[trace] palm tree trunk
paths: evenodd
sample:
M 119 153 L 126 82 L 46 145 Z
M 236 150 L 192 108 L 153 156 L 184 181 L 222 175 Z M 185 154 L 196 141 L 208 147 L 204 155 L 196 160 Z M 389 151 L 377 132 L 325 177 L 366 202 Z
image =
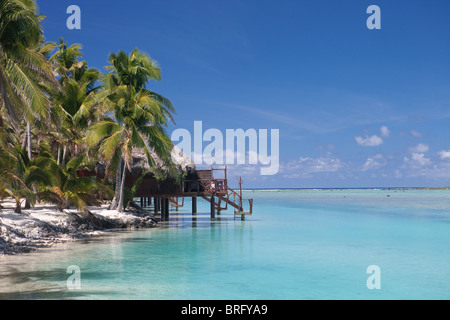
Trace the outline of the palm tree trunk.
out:
M 126 170 L 128 169 L 124 166 L 123 166 L 121 182 L 120 186 L 119 197 L 118 211 L 121 212 L 123 212 L 124 206 L 124 187 L 126 175 Z
M 57 160 L 57 164 L 60 165 L 61 151 L 61 145 L 58 145 L 58 151 Z
M 22 213 L 21 208 L 21 199 L 19 198 L 14 199 L 16 200 L 16 206 L 14 212 L 16 213 L 20 213 L 18 214 Z
M 30 162 L 32 159 L 31 141 L 31 128 L 30 123 L 31 122 L 27 121 L 27 125 L 26 129 L 27 135 L 27 140 L 28 156 Z
M 63 152 L 62 162 L 60 163 L 62 163 L 61 165 L 64 169 L 65 165 L 65 161 L 67 149 L 67 145 L 64 145 Z
M 109 210 L 113 210 L 117 209 L 118 201 L 120 196 L 120 192 L 121 178 L 122 174 L 123 160 L 120 160 L 119 163 L 116 173 L 116 177 L 115 182 L 116 180 L 115 187 L 115 191 L 114 196 L 111 203 L 109 207 Z
M 13 107 L 9 98 L 9 96 L 6 90 L 4 83 L 5 80 L 3 78 L 1 73 L 0 75 L 0 94 L 2 98 L 2 104 L 5 109 L 13 127 L 16 132 L 20 132 L 19 127 L 14 116 Z M 1 53 L 1 43 L 0 45 L 0 55 Z M 4 58 L 3 54 L 2 56 L 1 54 L 0 58 Z M 3 123 L 3 119 L 2 122 L 2 127 L 4 126 Z
M 27 147 L 28 157 L 29 161 L 32 161 L 32 157 L 31 138 L 31 128 L 30 121 L 27 120 L 26 131 L 27 143 Z M 31 207 L 30 203 L 28 199 L 26 199 L 25 205 L 25 209 L 30 209 Z M 38 192 L 37 188 L 34 183 L 33 182 L 32 186 L 33 191 L 36 195 Z M 39 202 L 39 197 L 38 200 Z
M 22 145 L 22 150 L 25 150 L 27 146 L 27 132 L 25 131 L 23 136 Z

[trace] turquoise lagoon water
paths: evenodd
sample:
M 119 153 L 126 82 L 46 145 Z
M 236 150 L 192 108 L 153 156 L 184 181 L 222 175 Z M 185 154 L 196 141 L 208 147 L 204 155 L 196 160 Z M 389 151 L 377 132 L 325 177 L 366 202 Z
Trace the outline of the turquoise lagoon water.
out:
M 209 214 L 209 203 L 200 202 L 198 215 L 194 218 L 189 211 L 190 201 L 186 200 L 185 207 L 171 213 L 170 221 L 150 230 L 118 232 L 88 241 L 62 245 L 36 253 L 0 259 L 0 299 L 128 299 L 199 300 L 234 299 L 241 300 L 270 299 L 450 299 L 450 192 L 443 190 L 261 190 L 245 191 L 245 195 L 254 199 L 254 215 L 241 222 L 230 209 L 211 221 Z M 66 284 L 67 268 L 72 265 L 80 266 L 81 290 L 69 291 Z M 381 289 L 369 289 L 367 268 L 373 265 L 379 266 Z

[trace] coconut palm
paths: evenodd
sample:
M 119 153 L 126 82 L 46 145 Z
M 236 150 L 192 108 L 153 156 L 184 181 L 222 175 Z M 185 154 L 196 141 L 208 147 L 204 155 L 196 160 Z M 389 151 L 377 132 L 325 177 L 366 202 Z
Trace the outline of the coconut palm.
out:
M 174 122 L 172 115 L 175 111 L 169 100 L 147 89 L 146 84 L 151 80 L 161 80 L 160 69 L 156 62 L 147 55 L 136 49 L 129 55 L 122 51 L 117 54 L 112 53 L 109 60 L 110 64 L 106 69 L 110 72 L 104 76 L 104 84 L 105 90 L 108 94 L 108 101 L 112 104 L 114 117 L 93 124 L 88 130 L 88 145 L 93 146 L 100 143 L 100 153 L 111 168 L 116 168 L 116 185 L 114 198 L 109 209 L 116 209 L 123 211 L 124 187 L 127 169 L 131 165 L 133 148 L 138 148 L 144 151 L 147 155 L 149 163 L 153 163 L 150 151 L 154 151 L 160 158 L 170 162 L 170 152 L 173 146 L 164 129 L 170 121 Z
M 111 53 L 109 57 L 109 61 L 110 65 L 105 67 L 108 72 L 103 78 L 107 91 L 112 92 L 117 87 L 122 85 L 133 86 L 136 91 L 143 90 L 156 101 L 157 101 L 165 118 L 161 120 L 165 126 L 167 121 L 174 123 L 173 115 L 176 112 L 170 100 L 155 92 L 149 90 L 146 86 L 150 80 L 159 81 L 161 80 L 161 70 L 157 62 L 151 58 L 148 54 L 141 52 L 137 49 L 134 49 L 130 55 L 121 50 L 117 54 Z
M 75 69 L 83 63 L 78 62 L 78 58 L 82 56 L 81 48 L 82 49 L 81 44 L 75 44 L 68 46 L 67 42 L 63 42 L 65 41 L 61 37 L 56 45 L 58 49 L 49 59 L 50 63 L 54 66 L 54 72 L 57 77 L 61 77 L 59 79 L 60 83 L 64 82 L 71 78 L 74 78 Z
M 42 40 L 41 17 L 37 13 L 37 7 L 34 0 L 0 0 L 0 108 L 5 108 L 8 116 L 17 130 L 18 124 L 24 115 L 29 122 L 37 118 L 46 118 L 50 109 L 47 97 L 38 84 L 43 81 L 55 82 L 51 67 L 44 55 L 34 50 Z
M 49 164 L 49 168 L 53 172 L 51 184 L 44 188 L 39 194 L 42 199 L 56 204 L 59 210 L 62 211 L 69 208 L 73 205 L 82 212 L 86 212 L 86 205 L 98 205 L 99 203 L 96 198 L 95 193 L 99 188 L 104 189 L 94 177 L 82 177 L 78 176 L 78 171 L 83 165 L 84 157 L 80 156 L 75 158 L 70 161 L 63 167 L 59 166 L 53 158 Z
M 109 97 L 115 103 L 116 109 L 114 113 L 118 117 L 97 122 L 90 127 L 87 140 L 90 146 L 100 143 L 100 152 L 107 163 L 118 167 L 116 174 L 116 187 L 118 191 L 117 207 L 120 212 L 123 210 L 124 200 L 124 187 L 127 170 L 129 170 L 132 163 L 132 152 L 134 148 L 138 148 L 142 150 L 146 153 L 151 164 L 153 161 L 150 150 L 152 150 L 164 159 L 169 159 L 172 146 L 171 142 L 160 123 L 157 123 L 158 119 L 162 117 L 161 109 L 152 97 L 143 91 L 136 93 L 133 87 L 122 86 L 117 88 L 114 95 Z
M 0 164 L 2 164 L 0 171 L 0 176 L 2 176 L 6 183 L 2 187 L 3 193 L 12 197 L 16 202 L 15 213 L 21 213 L 21 204 L 24 199 L 28 205 L 34 205 L 38 196 L 38 187 L 50 186 L 51 182 L 52 173 L 49 169 L 48 165 L 52 157 L 43 148 L 37 157 L 33 160 L 29 159 L 27 151 L 23 149 L 19 146 L 15 146 L 10 152 L 6 152 L 4 148 L 0 148 Z
M 78 59 L 82 55 L 81 50 L 81 45 L 77 44 L 69 46 L 61 38 L 56 46 L 58 49 L 49 59 L 53 66 L 61 88 L 60 90 L 51 86 L 46 87 L 46 91 L 49 92 L 54 109 L 53 115 L 56 123 L 56 131 L 58 131 L 58 162 L 65 164 L 67 150 L 73 158 L 78 155 L 83 144 L 84 132 L 90 123 L 96 120 L 97 116 L 95 107 L 98 102 L 94 96 L 100 88 L 97 84 L 101 74 L 98 70 L 88 67 L 86 61 L 79 62 Z M 62 160 L 61 160 L 61 146 L 63 147 Z

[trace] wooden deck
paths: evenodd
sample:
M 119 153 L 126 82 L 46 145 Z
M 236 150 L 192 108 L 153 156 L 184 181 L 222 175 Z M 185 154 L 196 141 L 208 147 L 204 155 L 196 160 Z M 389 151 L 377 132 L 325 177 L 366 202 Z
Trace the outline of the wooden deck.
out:
M 242 192 L 238 193 L 228 186 L 227 169 L 207 169 L 197 170 L 187 176 L 185 180 L 178 182 L 172 179 L 158 180 L 154 177 L 149 175 L 144 177 L 134 197 L 141 198 L 141 203 L 143 203 L 142 199 L 146 199 L 147 204 L 152 197 L 154 202 L 155 213 L 161 211 L 161 220 L 168 220 L 169 205 L 171 205 L 178 208 L 184 206 L 184 197 L 192 197 L 192 210 L 194 214 L 197 213 L 197 198 L 202 198 L 211 203 L 211 217 L 214 218 L 216 213 L 228 209 L 228 205 L 234 208 L 235 215 L 241 215 L 242 220 L 247 215 L 253 214 L 253 199 L 243 199 Z M 126 182 L 127 187 L 131 188 L 137 180 L 129 179 Z M 216 178 L 214 173 L 222 173 L 221 178 Z

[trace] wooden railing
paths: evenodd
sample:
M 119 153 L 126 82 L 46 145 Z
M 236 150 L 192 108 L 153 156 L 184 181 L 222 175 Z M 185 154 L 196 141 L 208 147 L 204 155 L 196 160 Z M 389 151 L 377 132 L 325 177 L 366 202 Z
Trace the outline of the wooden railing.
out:
M 227 168 L 223 169 L 213 169 L 197 170 L 200 171 L 211 171 L 210 175 L 213 177 L 212 171 L 223 171 L 224 175 L 224 178 L 207 178 L 192 180 L 186 180 L 182 181 L 181 189 L 183 194 L 192 194 L 194 193 L 210 202 L 212 196 L 219 201 L 214 200 L 214 207 L 219 210 L 226 210 L 229 204 L 236 209 L 235 214 L 252 214 L 253 208 L 253 199 L 243 199 L 241 195 L 229 187 L 227 183 Z M 244 210 L 244 202 L 246 205 L 248 201 L 248 211 Z M 240 189 L 243 181 L 241 179 L 240 184 Z M 222 206 L 222 202 L 224 202 L 225 206 Z
M 225 194 L 228 188 L 226 179 L 199 179 L 195 180 L 186 180 L 182 181 L 182 193 L 191 193 L 195 192 L 197 193 L 220 194 Z
M 241 213 L 252 214 L 253 208 L 253 199 L 244 199 L 235 191 L 227 186 L 226 187 L 226 192 L 210 194 L 215 196 L 214 198 L 218 200 L 217 202 L 215 201 L 214 205 L 217 210 L 227 210 L 229 204 L 238 211 L 236 211 L 237 214 Z M 201 197 L 211 203 L 211 198 L 205 194 Z M 248 202 L 248 211 L 244 210 L 244 203 Z M 224 202 L 226 206 L 222 206 L 222 202 Z
M 180 201 L 180 197 L 171 197 L 170 196 L 169 201 L 172 205 L 173 206 L 179 208 L 184 206 L 184 197 L 181 197 L 181 204 Z

